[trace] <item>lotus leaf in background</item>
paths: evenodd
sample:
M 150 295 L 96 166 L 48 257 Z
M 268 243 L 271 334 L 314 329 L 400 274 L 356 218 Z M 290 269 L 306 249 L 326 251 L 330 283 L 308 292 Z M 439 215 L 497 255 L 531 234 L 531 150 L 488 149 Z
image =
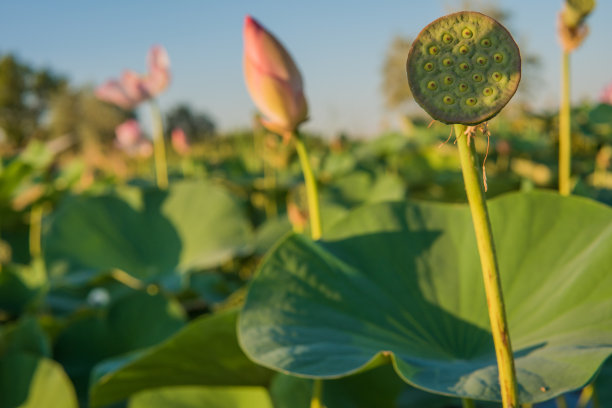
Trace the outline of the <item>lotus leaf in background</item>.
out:
M 410 386 L 399 378 L 390 365 L 386 365 L 354 375 L 338 379 L 323 381 L 322 402 L 326 408 L 358 408 L 365 407 L 388 408 L 443 408 L 452 406 L 453 402 L 460 402 L 451 398 L 426 392 Z M 314 380 L 279 374 L 273 380 L 270 389 L 271 396 L 276 408 L 309 408 L 313 384 Z
M 42 262 L 35 261 L 30 265 L 20 265 L 14 264 L 4 265 L 0 277 L 0 314 L 5 313 L 10 316 L 17 316 L 33 307 L 43 298 L 47 288 L 47 279 Z
M 468 206 L 425 203 L 382 203 L 357 209 L 330 231 L 323 242 L 314 242 L 297 235 L 290 236 L 267 257 L 251 285 L 239 322 L 239 341 L 248 356 L 264 366 L 292 374 L 316 378 L 336 378 L 355 373 L 374 362 L 391 359 L 398 374 L 407 382 L 429 391 L 468 399 L 500 401 L 496 361 L 489 325 L 477 251 Z M 578 388 L 589 382 L 612 351 L 612 275 L 608 272 L 612 259 L 612 208 L 579 197 L 564 198 L 552 193 L 509 194 L 490 202 L 490 214 L 497 245 L 518 376 L 521 402 L 540 402 Z
M 262 387 L 201 387 L 190 386 L 186 387 L 170 387 L 147 391 L 138 394 L 131 399 L 128 408 L 198 408 L 202 407 L 213 408 L 274 408 L 266 389 Z
M 270 394 L 276 408 L 309 408 L 312 380 L 277 374 L 250 361 L 238 346 L 236 335 L 237 310 L 229 310 L 218 314 L 200 317 L 164 342 L 149 349 L 100 363 L 93 371 L 90 393 L 90 406 L 99 407 L 126 399 L 144 392 L 164 389 L 163 393 L 188 387 L 211 393 L 215 390 L 223 390 L 228 393 L 232 390 L 270 386 Z M 355 408 L 364 403 L 381 408 L 395 408 L 397 399 L 403 399 L 402 408 L 418 408 L 424 397 L 429 402 L 449 403 L 449 399 L 426 393 L 409 386 L 402 381 L 388 365 L 354 376 L 325 382 L 323 400 L 327 408 Z
M 54 356 L 63 366 L 73 381 L 81 401 L 86 398 L 91 369 L 100 361 L 152 346 L 165 340 L 182 328 L 185 323 L 185 318 L 183 310 L 178 302 L 165 298 L 162 294 L 150 295 L 142 291 L 134 291 L 102 308 L 80 312 L 59 333 L 55 341 L 53 352 Z
M 21 353 L 43 357 L 51 357 L 51 350 L 50 341 L 37 320 L 31 317 L 22 317 L 17 322 L 5 324 L 0 327 L 0 358 L 10 354 Z
M 0 406 L 8 408 L 16 407 L 27 408 L 35 408 L 46 406 L 47 401 L 53 401 L 55 406 L 70 408 L 78 408 L 75 391 L 69 379 L 61 365 L 49 358 L 51 353 L 49 339 L 39 324 L 37 320 L 31 317 L 22 317 L 18 321 L 0 326 Z
M 403 181 L 399 176 L 389 173 L 374 174 L 364 171 L 354 171 L 347 175 L 340 177 L 329 183 L 322 189 L 321 196 L 321 201 L 329 201 L 338 203 L 348 208 L 359 204 L 404 199 L 406 192 L 406 188 Z
M 91 406 L 96 407 L 123 400 L 138 392 L 164 387 L 181 386 L 260 386 L 267 385 L 273 373 L 269 370 L 253 363 L 246 357 L 238 345 L 236 335 L 237 309 L 198 318 L 173 336 L 162 343 L 133 355 L 124 356 L 99 364 L 93 372 L 90 399 Z
M 374 174 L 364 171 L 355 171 L 344 176 L 338 178 L 322 186 L 320 206 L 323 236 L 340 220 L 348 214 L 351 207 L 376 202 L 403 199 L 406 193 L 405 184 L 399 176 L 389 173 Z M 261 255 L 265 254 L 280 239 L 292 230 L 291 224 L 286 214 L 282 214 L 277 217 L 268 219 L 260 225 L 256 232 L 255 239 L 255 252 Z M 306 207 L 306 203 L 302 203 L 302 207 Z
M 581 123 L 581 130 L 589 136 L 593 136 L 597 143 L 612 143 L 612 105 L 605 103 L 601 103 L 589 110 L 583 123 Z
M 32 182 L 35 177 L 39 176 L 52 164 L 54 153 L 48 146 L 40 142 L 35 141 L 30 143 L 20 154 L 3 164 L 3 168 L 0 174 L 0 199 L 3 206 L 8 204 L 22 191 Z
M 68 377 L 60 364 L 50 359 L 23 353 L 15 353 L 0 359 L 0 406 L 8 408 L 18 407 L 23 408 L 37 408 L 45 406 L 52 400 L 54 407 L 71 408 L 78 408 L 78 404 L 75 391 Z
M 72 197 L 64 202 L 53 216 L 50 227 L 44 237 L 44 255 L 53 282 L 84 276 L 91 278 L 99 273 L 115 269 L 120 269 L 140 280 L 155 281 L 171 275 L 181 275 L 191 270 L 215 267 L 239 255 L 250 252 L 252 232 L 240 201 L 222 187 L 208 182 L 185 182 L 175 184 L 168 190 L 128 188 L 121 193 L 89 197 L 84 196 Z

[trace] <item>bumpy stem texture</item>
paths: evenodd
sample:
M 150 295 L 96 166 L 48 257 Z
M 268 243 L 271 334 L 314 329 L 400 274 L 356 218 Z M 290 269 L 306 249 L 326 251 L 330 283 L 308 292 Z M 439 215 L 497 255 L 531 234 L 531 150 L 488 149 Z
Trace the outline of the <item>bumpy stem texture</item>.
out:
M 503 298 L 499 271 L 496 256 L 491 227 L 482 185 L 474 160 L 472 149 L 468 144 L 465 126 L 456 124 L 454 128 L 456 133 L 460 159 L 466 191 L 473 222 L 481 264 L 492 332 L 497 360 L 503 408 L 518 408 L 518 401 L 517 384 L 514 363 Z
M 151 100 L 151 107 L 153 123 L 153 136 L 154 154 L 156 177 L 157 186 L 161 189 L 166 189 L 168 186 L 168 179 L 165 146 L 165 142 L 163 132 L 163 124 L 160 110 L 155 102 Z
M 570 193 L 571 152 L 570 105 L 570 73 L 569 52 L 563 50 L 562 63 L 561 96 L 559 118 L 559 193 L 566 196 Z
M 317 240 L 321 237 L 322 231 L 320 214 L 318 193 L 316 181 L 310 162 L 308 154 L 303 142 L 297 133 L 294 138 L 296 147 L 305 181 L 308 204 L 308 209 L 311 232 L 311 236 L 313 240 Z

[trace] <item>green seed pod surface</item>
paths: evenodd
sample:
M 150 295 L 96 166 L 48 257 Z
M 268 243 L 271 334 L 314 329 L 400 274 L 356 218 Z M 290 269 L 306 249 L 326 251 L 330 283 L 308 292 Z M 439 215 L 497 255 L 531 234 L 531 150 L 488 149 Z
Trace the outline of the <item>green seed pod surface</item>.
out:
M 434 21 L 424 28 L 414 41 L 409 52 L 406 66 L 409 85 L 417 103 L 435 119 L 448 124 L 476 125 L 493 117 L 505 106 L 515 93 L 521 78 L 521 61 L 519 49 L 509 32 L 495 20 L 478 12 L 463 11 L 445 16 Z M 428 85 L 433 81 L 436 85 L 434 90 Z

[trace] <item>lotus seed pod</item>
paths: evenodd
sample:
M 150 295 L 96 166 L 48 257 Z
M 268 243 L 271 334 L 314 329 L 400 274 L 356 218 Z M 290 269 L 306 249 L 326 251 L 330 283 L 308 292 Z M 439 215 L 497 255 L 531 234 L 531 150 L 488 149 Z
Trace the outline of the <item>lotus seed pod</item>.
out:
M 582 24 L 585 18 L 591 13 L 595 6 L 595 0 L 566 0 L 566 2 L 562 12 L 562 16 L 564 24 L 570 29 L 574 29 Z
M 481 13 L 464 11 L 445 16 L 434 21 L 424 28 L 414 41 L 409 52 L 407 62 L 407 72 L 409 85 L 417 103 L 435 119 L 448 124 L 476 125 L 493 117 L 503 108 L 515 93 L 521 78 L 521 61 L 519 49 L 509 32 L 495 20 Z

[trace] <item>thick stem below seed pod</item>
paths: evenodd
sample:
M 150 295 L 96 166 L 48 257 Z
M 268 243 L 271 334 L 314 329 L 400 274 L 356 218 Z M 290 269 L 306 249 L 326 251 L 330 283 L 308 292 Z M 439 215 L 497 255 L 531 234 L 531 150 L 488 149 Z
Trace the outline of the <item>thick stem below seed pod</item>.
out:
M 503 408 L 518 408 L 518 399 L 517 384 L 512 351 L 501 285 L 501 282 L 491 227 L 482 185 L 476 167 L 471 146 L 467 144 L 466 126 L 457 124 L 454 127 L 456 135 L 465 187 L 473 222 L 481 265 L 492 333 L 497 360 Z
M 323 384 L 321 379 L 315 379 L 313 382 L 313 390 L 311 399 L 310 408 L 325 408 L 322 403 L 322 386 Z

